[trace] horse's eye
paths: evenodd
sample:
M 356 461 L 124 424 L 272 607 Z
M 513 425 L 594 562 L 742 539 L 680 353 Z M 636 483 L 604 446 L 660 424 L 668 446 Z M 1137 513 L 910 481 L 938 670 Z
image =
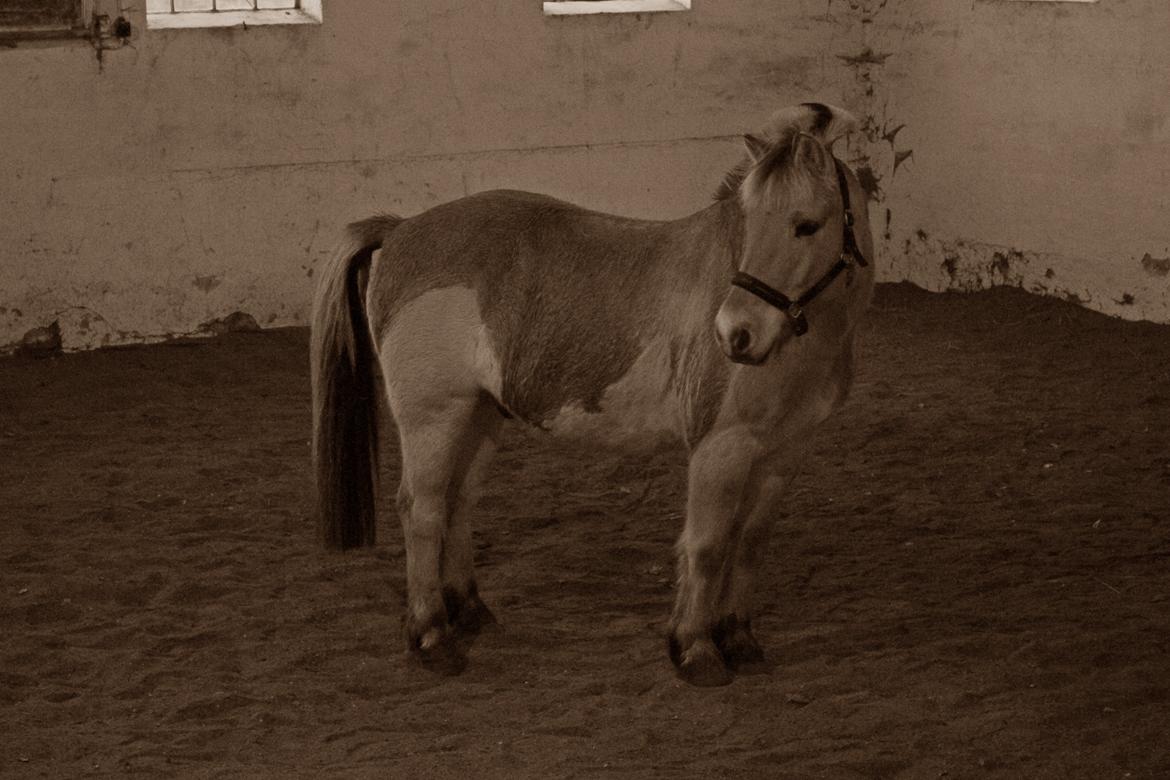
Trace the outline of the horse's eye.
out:
M 802 221 L 796 225 L 795 234 L 798 237 L 810 236 L 816 233 L 821 227 L 820 223 L 813 221 L 805 220 L 807 221 Z

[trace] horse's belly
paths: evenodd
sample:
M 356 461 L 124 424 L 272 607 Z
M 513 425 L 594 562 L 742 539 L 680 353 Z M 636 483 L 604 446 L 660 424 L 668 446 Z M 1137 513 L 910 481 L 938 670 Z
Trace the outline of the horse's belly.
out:
M 655 450 L 676 445 L 681 442 L 679 421 L 675 396 L 670 389 L 669 359 L 665 350 L 648 349 L 634 364 L 626 375 L 607 388 L 598 402 L 587 407 L 576 401 L 565 404 L 542 426 L 554 435 L 586 443 L 636 450 Z
M 681 441 L 672 417 L 663 409 L 652 409 L 643 407 L 624 409 L 604 408 L 600 411 L 588 411 L 578 406 L 569 406 L 560 410 L 544 427 L 555 436 L 588 444 L 638 451 L 654 451 L 675 446 Z

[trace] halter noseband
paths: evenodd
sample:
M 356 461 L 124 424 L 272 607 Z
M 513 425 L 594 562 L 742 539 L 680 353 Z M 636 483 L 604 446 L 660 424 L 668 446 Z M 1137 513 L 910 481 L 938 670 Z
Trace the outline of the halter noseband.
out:
M 850 203 L 848 183 L 846 178 L 844 165 L 834 156 L 834 162 L 844 210 L 843 247 L 837 262 L 812 286 L 794 301 L 759 279 L 743 271 L 736 271 L 730 283 L 755 295 L 786 314 L 792 324 L 796 336 L 805 335 L 809 327 L 803 309 L 812 301 L 855 261 L 864 268 L 868 263 L 857 244 L 853 230 L 854 218 Z

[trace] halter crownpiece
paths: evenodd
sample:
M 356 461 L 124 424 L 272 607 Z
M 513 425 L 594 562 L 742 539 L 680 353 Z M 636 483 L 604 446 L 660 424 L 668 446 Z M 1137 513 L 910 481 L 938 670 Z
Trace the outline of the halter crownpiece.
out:
M 814 284 L 794 301 L 757 278 L 743 271 L 736 271 L 730 283 L 753 294 L 786 314 L 792 323 L 795 335 L 800 336 L 806 334 L 809 326 L 803 309 L 854 262 L 863 267 L 869 265 L 856 241 L 853 229 L 855 221 L 850 202 L 848 184 L 843 163 L 834 156 L 834 162 L 844 210 L 843 245 L 841 254 L 835 264 Z

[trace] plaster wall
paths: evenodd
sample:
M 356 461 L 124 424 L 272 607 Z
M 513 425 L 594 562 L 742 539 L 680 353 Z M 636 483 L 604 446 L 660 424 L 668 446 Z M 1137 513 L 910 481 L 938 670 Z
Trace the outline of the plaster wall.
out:
M 597 208 L 656 219 L 681 216 L 705 205 L 726 168 L 740 159 L 740 136 L 781 106 L 807 99 L 842 100 L 851 75 L 833 53 L 850 49 L 856 30 L 846 17 L 826 15 L 821 2 L 697 2 L 692 12 L 545 18 L 539 0 L 472 3 L 449 0 L 325 0 L 323 25 L 146 31 L 142 14 L 129 13 L 136 30 L 132 48 L 105 52 L 100 63 L 87 43 L 0 48 L 1 149 L 0 202 L 0 345 L 14 345 L 28 329 L 58 321 L 66 349 L 157 339 L 191 332 L 234 311 L 248 312 L 262 325 L 305 323 L 316 266 L 327 256 L 344 223 L 384 209 L 408 215 L 467 193 L 500 186 L 542 191 Z
M 909 280 L 931 290 L 969 290 L 996 284 L 1017 285 L 1034 292 L 1057 295 L 1117 317 L 1170 322 L 1170 49 L 1170 5 L 1160 0 L 1103 0 L 1097 3 L 1015 2 L 1004 0 L 891 0 L 874 4 L 874 19 L 863 34 L 876 62 L 866 66 L 875 93 L 869 98 L 871 156 L 881 177 L 878 196 L 890 219 L 883 236 L 885 278 Z
M 810 98 L 849 106 L 866 124 L 845 152 L 871 189 L 881 277 L 939 290 L 1010 284 L 1065 297 L 1113 315 L 1170 322 L 1170 121 L 1170 6 L 1159 0 L 1103 0 L 1099 3 L 1013 2 L 1009 0 L 695 0 L 693 11 L 661 14 L 544 17 L 538 0 L 469 3 L 452 0 L 326 0 L 324 25 L 147 31 L 140 11 L 127 12 L 136 29 L 132 47 L 97 55 L 86 41 L 0 49 L 0 350 L 32 328 L 59 321 L 66 349 L 159 339 L 192 332 L 235 311 L 249 312 L 262 326 L 305 323 L 315 269 L 346 222 L 384 209 L 409 214 L 463 194 L 499 186 L 542 191 L 596 208 L 652 218 L 677 217 L 704 206 L 724 170 L 740 158 L 739 134 L 758 126 L 775 108 Z

